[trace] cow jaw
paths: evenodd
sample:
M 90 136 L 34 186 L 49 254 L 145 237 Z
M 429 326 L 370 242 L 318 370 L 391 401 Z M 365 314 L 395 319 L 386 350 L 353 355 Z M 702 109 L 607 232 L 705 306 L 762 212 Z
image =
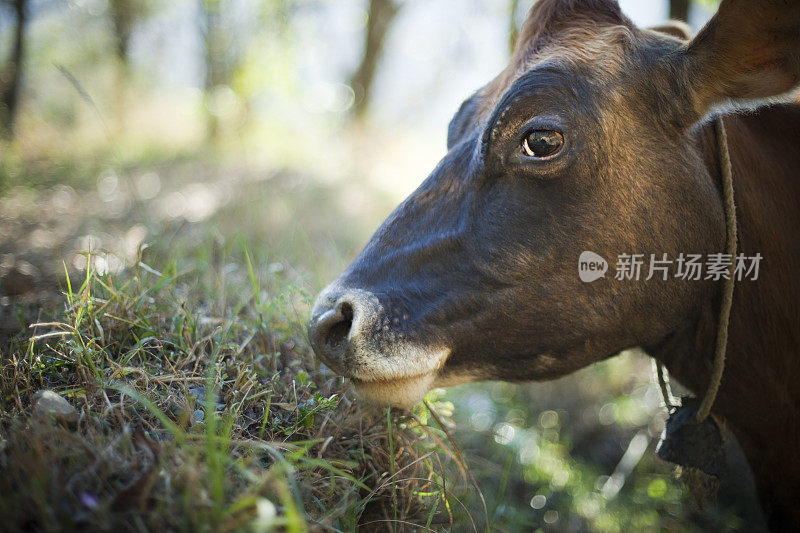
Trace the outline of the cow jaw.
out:
M 361 399 L 375 405 L 384 406 L 410 407 L 422 401 L 430 390 L 436 388 L 445 388 L 481 380 L 481 375 L 472 371 L 450 372 L 442 372 L 438 370 L 430 373 L 402 378 L 367 381 L 351 378 L 356 392 Z M 444 359 L 441 364 L 443 367 Z
M 386 406 L 410 407 L 420 402 L 437 381 L 438 374 L 450 354 L 448 349 L 423 349 L 412 346 L 406 346 L 399 351 L 404 355 L 391 357 L 368 350 L 361 354 L 360 363 L 355 369 L 351 369 L 350 378 L 359 397 L 372 404 Z M 414 364 L 407 364 L 410 360 Z M 404 362 L 398 365 L 399 360 Z
M 363 381 L 356 379 L 352 379 L 355 390 L 359 397 L 371 404 L 382 406 L 410 407 L 420 402 L 432 387 L 437 375 L 433 373 L 406 378 L 371 381 Z

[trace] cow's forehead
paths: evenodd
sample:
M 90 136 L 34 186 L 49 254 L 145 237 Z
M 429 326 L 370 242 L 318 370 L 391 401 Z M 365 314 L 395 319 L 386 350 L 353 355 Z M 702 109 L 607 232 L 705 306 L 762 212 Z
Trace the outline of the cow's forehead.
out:
M 557 64 L 567 71 L 579 72 L 592 77 L 594 81 L 610 86 L 620 75 L 634 46 L 635 37 L 633 28 L 625 25 L 576 25 L 564 29 L 544 42 L 536 41 L 527 46 L 518 46 L 511 58 L 508 66 L 493 80 L 480 91 L 481 102 L 478 113 L 484 117 L 488 117 L 506 93 L 519 78 L 545 64 Z

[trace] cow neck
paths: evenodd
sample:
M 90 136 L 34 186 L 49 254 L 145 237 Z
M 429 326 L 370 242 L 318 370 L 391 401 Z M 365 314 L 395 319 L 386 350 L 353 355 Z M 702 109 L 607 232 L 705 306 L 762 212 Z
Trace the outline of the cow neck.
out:
M 721 307 L 717 325 L 716 343 L 711 377 L 704 396 L 696 414 L 697 421 L 702 422 L 709 416 L 721 384 L 725 366 L 730 315 L 735 284 L 734 271 L 737 248 L 737 224 L 733 180 L 733 173 L 724 121 L 722 115 L 717 115 L 715 119 L 716 142 L 722 185 L 722 191 L 726 230 L 726 247 L 725 252 L 731 259 L 728 268 L 728 277 L 725 279 Z M 667 372 L 664 364 L 656 361 L 655 365 L 657 378 L 666 407 L 671 411 L 675 406 L 669 387 Z

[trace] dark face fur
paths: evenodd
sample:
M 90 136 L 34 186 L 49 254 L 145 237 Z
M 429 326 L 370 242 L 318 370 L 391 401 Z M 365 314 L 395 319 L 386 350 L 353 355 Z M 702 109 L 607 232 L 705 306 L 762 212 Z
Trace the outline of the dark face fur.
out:
M 460 107 L 450 126 L 447 154 L 421 186 L 392 213 L 345 272 L 317 298 L 308 334 L 316 352 L 333 370 L 353 379 L 359 393 L 372 402 L 394 404 L 414 404 L 429 388 L 483 379 L 532 380 L 561 376 L 630 347 L 655 345 L 696 318 L 700 304 L 714 293 L 710 283 L 657 278 L 636 280 L 614 280 L 614 265 L 619 254 L 665 254 L 674 259 L 680 252 L 706 254 L 724 249 L 724 218 L 720 197 L 696 137 L 696 126 L 709 104 L 699 102 L 703 93 L 688 81 L 694 67 L 687 43 L 657 32 L 637 29 L 621 14 L 613 2 L 541 1 L 533 8 L 509 68 Z M 584 284 L 578 274 L 578 259 L 582 251 L 596 252 L 611 264 L 606 277 Z

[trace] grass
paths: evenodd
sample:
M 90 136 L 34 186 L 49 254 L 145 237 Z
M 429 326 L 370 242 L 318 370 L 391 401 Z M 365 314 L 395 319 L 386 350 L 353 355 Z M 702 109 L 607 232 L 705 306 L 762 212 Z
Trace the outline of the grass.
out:
M 427 425 L 425 413 L 370 408 L 347 397 L 345 382 L 317 365 L 305 341 L 304 327 L 309 291 L 276 273 L 260 281 L 248 251 L 239 241 L 239 263 L 224 262 L 233 274 L 224 279 L 213 268 L 200 273 L 171 260 L 161 270 L 140 260 L 136 267 L 117 275 L 96 273 L 90 253 L 82 280 L 67 273 L 64 280 L 65 311 L 54 320 L 34 325 L 31 333 L 12 342 L 0 376 L 0 494 L 0 511 L 5 529 L 90 529 L 221 531 L 279 529 L 348 531 L 360 523 L 396 529 L 414 524 L 424 529 L 449 520 L 450 490 L 443 481 L 452 462 L 442 431 Z M 79 410 L 80 420 L 75 429 L 32 415 L 31 402 L 36 390 L 55 390 Z M 198 287 L 225 287 L 211 299 Z

